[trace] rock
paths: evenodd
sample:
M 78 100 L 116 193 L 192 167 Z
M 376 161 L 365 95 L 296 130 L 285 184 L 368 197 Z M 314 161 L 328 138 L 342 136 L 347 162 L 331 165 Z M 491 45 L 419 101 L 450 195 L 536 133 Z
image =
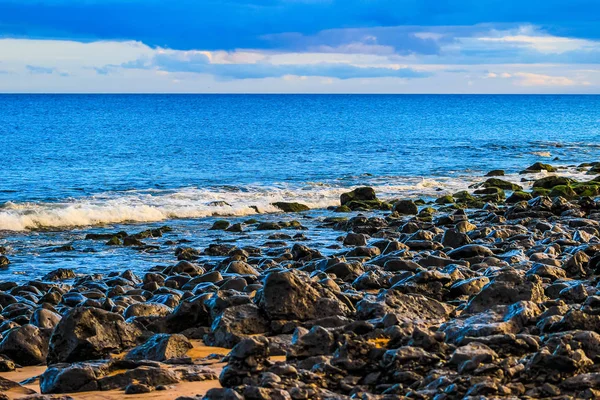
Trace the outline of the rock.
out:
M 321 355 L 329 355 L 333 352 L 335 341 L 334 335 L 326 329 L 320 326 L 313 326 L 311 330 L 301 335 L 297 328 L 292 340 L 292 353 L 294 357 L 301 358 L 311 357 Z
M 0 353 L 5 355 L 18 364 L 25 366 L 39 365 L 45 363 L 46 358 L 48 351 L 48 335 L 33 325 L 27 324 L 20 327 L 12 329 L 5 333 L 3 339 L 0 343 Z
M 489 178 L 483 183 L 483 187 L 488 188 L 493 187 L 505 190 L 509 190 L 514 191 L 519 190 L 523 190 L 523 187 L 519 185 L 503 180 L 496 178 Z
M 211 230 L 225 230 L 230 227 L 230 222 L 225 220 L 219 220 L 215 221 L 210 229 Z
M 490 363 L 495 361 L 498 356 L 496 352 L 484 344 L 476 342 L 470 342 L 470 343 L 455 350 L 449 362 L 452 364 L 459 365 L 466 361 L 470 361 L 478 363 Z
M 542 303 L 545 299 L 544 290 L 539 280 L 526 278 L 518 273 L 510 271 L 506 271 L 498 275 L 475 296 L 469 302 L 465 310 L 467 313 L 475 313 L 485 311 L 494 305 L 511 304 L 520 301 L 530 301 L 536 303 Z
M 492 177 L 503 176 L 505 175 L 505 171 L 503 170 L 492 170 L 485 175 L 487 177 Z
M 227 348 L 231 348 L 244 339 L 251 335 L 267 333 L 269 329 L 269 324 L 258 307 L 253 304 L 242 304 L 226 308 L 213 322 L 211 329 L 211 333 L 206 336 L 205 340 L 208 345 Z
M 10 263 L 10 261 L 7 256 L 0 255 L 0 268 L 7 268 Z
M 453 259 L 460 259 L 476 257 L 484 257 L 493 256 L 494 254 L 490 249 L 484 246 L 475 244 L 469 244 L 457 248 L 447 253 L 448 256 Z
M 56 327 L 50 338 L 47 361 L 49 365 L 62 362 L 73 362 L 98 359 L 105 357 L 110 353 L 122 351 L 135 346 L 142 333 L 136 326 L 126 323 L 120 315 L 96 308 L 86 307 L 79 307 L 71 310 L 64 316 Z
M 124 358 L 127 360 L 149 360 L 163 362 L 167 360 L 184 357 L 188 351 L 193 348 L 192 344 L 185 336 L 178 334 L 171 335 L 169 334 L 156 334 L 151 337 L 143 344 L 129 351 Z
M 352 201 L 370 201 L 377 200 L 376 194 L 373 188 L 369 187 L 360 187 L 355 189 L 350 192 L 344 193 L 340 196 L 341 205 L 345 205 Z
M 181 247 L 176 249 L 175 254 L 176 255 L 178 260 L 185 261 L 191 261 L 195 260 L 199 258 L 201 253 L 196 249 L 188 247 Z M 171 271 L 174 272 L 176 271 Z
M 43 308 L 37 308 L 34 312 L 31 318 L 30 323 L 35 326 L 42 329 L 54 329 L 60 321 L 62 317 L 58 314 L 50 310 Z
M 157 317 L 169 315 L 173 312 L 172 308 L 160 303 L 144 302 L 146 303 L 136 303 L 131 305 L 125 310 L 124 314 L 124 318 L 139 317 L 158 316 Z
M 208 390 L 202 400 L 244 400 L 244 397 L 232 389 L 228 388 L 213 388 Z M 175 399 L 178 400 L 187 400 L 189 399 Z M 191 397 L 189 400 L 192 400 Z
M 414 215 L 418 214 L 418 206 L 411 200 L 402 200 L 395 202 L 393 205 L 393 211 L 403 215 Z
M 340 301 L 333 293 L 319 286 L 313 287 L 305 277 L 293 271 L 273 271 L 266 276 L 261 290 L 257 293 L 257 304 L 266 314 L 271 319 L 308 320 L 340 315 L 347 315 L 351 312 L 347 305 Z
M 448 319 L 449 315 L 453 308 L 443 303 L 419 294 L 405 294 L 393 289 L 383 290 L 374 298 L 367 297 L 359 301 L 356 306 L 357 310 L 356 317 L 361 320 L 369 320 L 375 318 L 380 318 L 389 313 L 393 313 L 401 320 L 408 321 L 442 322 Z
M 511 204 L 517 203 L 523 201 L 528 201 L 532 199 L 534 197 L 529 193 L 521 191 L 515 191 L 506 199 L 506 203 Z
M 105 363 L 83 364 L 75 363 L 77 364 L 57 364 L 49 367 L 40 377 L 40 389 L 42 394 L 61 393 L 72 393 L 99 390 L 97 379 L 108 373 L 110 366 Z
M 155 389 L 145 384 L 139 384 L 133 383 L 128 385 L 125 389 L 125 393 L 126 395 L 131 394 L 141 394 L 148 393 L 152 392 Z
M 47 281 L 60 281 L 75 278 L 76 274 L 75 274 L 74 270 L 70 269 L 59 268 L 45 275 L 42 279 L 42 280 Z
M 303 204 L 294 202 L 276 202 L 271 204 L 273 205 L 273 206 L 283 211 L 283 212 L 294 213 L 311 210 L 311 209 L 307 206 Z
M 471 243 L 472 241 L 468 235 L 464 233 L 459 232 L 453 229 L 447 229 L 442 238 L 442 244 L 447 247 L 456 248 L 466 245 Z
M 549 176 L 537 180 L 534 182 L 533 187 L 534 188 L 551 189 L 557 186 L 569 186 L 573 183 L 575 183 L 574 179 L 564 177 L 554 176 Z
M 15 363 L 11 360 L 3 356 L 0 356 L 0 372 L 9 372 L 14 371 L 16 367 Z
M 537 162 L 532 165 L 528 167 L 524 170 L 520 172 L 520 174 L 537 173 L 543 171 L 552 172 L 556 172 L 557 170 L 556 168 L 548 164 L 544 164 L 540 162 Z
M 349 233 L 344 239 L 344 240 L 343 244 L 347 246 L 366 246 L 367 244 L 367 235 L 359 233 Z
M 232 261 L 228 265 L 223 272 L 232 274 L 245 275 L 253 275 L 257 276 L 261 274 L 254 268 L 254 267 L 247 263 L 243 261 Z
M 260 231 L 265 230 L 279 230 L 283 228 L 277 223 L 273 222 L 261 222 L 256 228 L 256 230 Z
M 245 383 L 249 377 L 266 369 L 269 355 L 269 342 L 263 337 L 251 337 L 243 340 L 234 347 L 229 355 L 230 359 L 228 365 L 224 367 L 219 377 L 220 384 L 224 387 L 234 387 Z
M 16 396 L 25 395 L 23 396 L 31 395 L 36 393 L 34 390 L 27 388 L 18 383 L 8 379 L 0 377 L 0 396 L 6 393 L 12 396 L 10 397 L 6 396 L 6 399 L 12 398 L 16 398 Z

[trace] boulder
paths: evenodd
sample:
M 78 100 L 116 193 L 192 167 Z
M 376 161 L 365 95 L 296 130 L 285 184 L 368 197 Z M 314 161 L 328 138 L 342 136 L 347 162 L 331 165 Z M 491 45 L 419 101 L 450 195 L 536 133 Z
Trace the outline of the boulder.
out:
M 339 315 L 345 316 L 351 313 L 348 305 L 339 300 L 332 292 L 318 285 L 313 286 L 307 277 L 291 270 L 286 271 L 274 271 L 268 274 L 264 280 L 263 288 L 257 293 L 257 304 L 266 314 L 271 319 L 307 320 Z
M 141 330 L 133 324 L 127 324 L 121 315 L 100 309 L 89 307 L 77 307 L 68 312 L 61 320 L 50 337 L 49 350 L 47 360 L 48 364 L 52 364 L 64 362 L 73 362 L 100 359 L 114 352 L 119 352 L 135 346 L 142 334 Z
M 20 327 L 12 329 L 5 333 L 3 340 L 0 343 L 0 353 L 5 355 L 18 364 L 24 366 L 28 366 L 44 364 L 48 353 L 48 334 L 31 324 L 27 324 Z
M 151 337 L 144 343 L 136 347 L 128 352 L 125 357 L 126 360 L 149 360 L 163 362 L 170 359 L 179 358 L 185 356 L 188 351 L 193 347 L 190 341 L 185 336 L 178 334 L 156 334 Z

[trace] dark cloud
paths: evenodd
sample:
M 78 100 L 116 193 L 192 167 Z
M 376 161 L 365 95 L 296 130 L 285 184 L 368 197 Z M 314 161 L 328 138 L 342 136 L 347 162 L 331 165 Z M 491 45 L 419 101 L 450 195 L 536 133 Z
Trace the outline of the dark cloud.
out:
M 169 54 L 159 54 L 150 59 L 142 59 L 120 65 L 124 68 L 143 69 L 154 69 L 171 72 L 181 72 L 209 74 L 221 79 L 248 79 L 279 78 L 287 75 L 302 76 L 315 76 L 341 79 L 393 77 L 398 78 L 422 78 L 430 76 L 430 73 L 418 71 L 410 68 L 403 68 L 397 69 L 377 67 L 359 67 L 347 64 L 337 63 L 300 64 L 278 65 L 267 63 L 243 64 L 219 64 L 211 63 L 207 56 L 198 53 L 193 55 L 188 55 L 184 58 Z
M 415 36 L 413 27 L 460 27 L 488 23 L 493 26 L 512 25 L 527 23 L 540 26 L 549 33 L 563 36 L 600 39 L 600 25 L 596 22 L 600 11 L 600 1 L 596 0 L 402 0 L 331 0 L 327 1 L 253 0 L 182 0 L 174 1 L 152 0 L 13 0 L 0 0 L 0 35 L 7 37 L 54 38 L 85 40 L 139 40 L 149 45 L 180 49 L 230 50 L 240 48 L 270 49 L 305 48 L 320 46 L 339 46 L 353 42 L 363 42 L 361 29 L 376 28 L 376 44 L 393 47 L 398 54 L 435 54 L 439 49 L 435 40 Z M 384 27 L 401 27 L 386 31 Z

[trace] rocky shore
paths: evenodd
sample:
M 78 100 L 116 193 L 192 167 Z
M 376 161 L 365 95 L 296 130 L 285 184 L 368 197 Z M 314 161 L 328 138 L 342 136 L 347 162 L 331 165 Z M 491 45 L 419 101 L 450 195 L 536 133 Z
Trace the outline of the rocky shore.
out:
M 178 246 L 169 265 L 151 267 L 144 275 L 124 270 L 104 275 L 86 275 L 82 270 L 58 269 L 40 279 L 23 283 L 0 281 L 0 376 L 8 376 L 16 369 L 44 365 L 39 374 L 22 383 L 0 377 L 0 398 L 65 399 L 89 392 L 115 392 L 134 396 L 165 391 L 165 398 L 221 400 L 250 399 L 377 399 L 600 398 L 600 216 L 600 163 L 579 165 L 591 178 L 583 182 L 565 177 L 551 165 L 537 163 L 521 171 L 524 185 L 504 180 L 502 171 L 492 171 L 475 187 L 428 201 L 409 199 L 380 200 L 373 189 L 365 186 L 343 194 L 337 207 L 318 221 L 316 230 L 337 232 L 339 244 L 325 249 L 307 243 L 312 233 L 301 222 L 308 207 L 298 203 L 277 203 L 284 212 L 280 222 L 254 220 L 232 224 L 227 220 L 216 221 L 211 229 L 231 233 L 260 232 L 268 238 L 262 245 L 241 247 L 222 241 L 203 248 Z M 106 246 L 146 246 L 144 239 L 160 237 L 170 230 L 166 227 L 133 234 L 114 232 L 93 235 L 87 239 L 106 242 Z M 180 386 L 198 387 L 195 397 L 177 391 Z M 199 343 L 216 348 L 214 354 L 198 354 Z M 10 269 L 10 254 L 0 256 L 0 266 Z

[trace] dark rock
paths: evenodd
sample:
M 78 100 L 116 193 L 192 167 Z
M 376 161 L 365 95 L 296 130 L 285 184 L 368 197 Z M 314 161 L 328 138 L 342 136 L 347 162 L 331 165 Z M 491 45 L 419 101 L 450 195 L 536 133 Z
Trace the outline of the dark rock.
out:
M 215 221 L 210 229 L 211 230 L 225 230 L 230 227 L 230 222 L 225 220 L 219 220 Z
M 227 308 L 214 320 L 211 329 L 211 333 L 207 336 L 205 340 L 208 345 L 220 347 L 231 348 L 244 339 L 251 335 L 267 333 L 269 329 L 269 324 L 258 307 L 253 304 L 243 304 Z
M 402 200 L 395 202 L 393 205 L 393 211 L 404 215 L 414 215 L 418 214 L 418 206 L 411 200 Z
M 169 334 L 157 334 L 154 335 L 141 345 L 129 351 L 124 358 L 127 360 L 149 360 L 163 362 L 172 359 L 182 357 L 193 347 L 191 343 L 185 336 L 178 334 L 171 335 Z
M 5 333 L 3 339 L 0 343 L 0 354 L 4 354 L 18 364 L 25 366 L 39 365 L 45 363 L 46 358 L 48 351 L 48 335 L 37 327 L 33 325 L 28 324 L 17 328 L 12 329 Z
M 330 291 L 317 285 L 313 287 L 307 278 L 293 271 L 273 271 L 266 276 L 263 287 L 257 295 L 257 304 L 267 315 L 270 319 L 307 320 L 337 315 L 348 315 L 352 311 Z
M 47 358 L 48 364 L 63 362 L 72 362 L 99 359 L 113 352 L 119 352 L 135 346 L 142 333 L 136 326 L 126 323 L 120 315 L 95 308 L 81 307 L 72 309 L 61 320 L 50 337 L 48 357 Z
M 42 280 L 47 281 L 60 281 L 75 278 L 75 274 L 74 270 L 70 269 L 67 269 L 59 268 L 45 275 L 42 279 Z

